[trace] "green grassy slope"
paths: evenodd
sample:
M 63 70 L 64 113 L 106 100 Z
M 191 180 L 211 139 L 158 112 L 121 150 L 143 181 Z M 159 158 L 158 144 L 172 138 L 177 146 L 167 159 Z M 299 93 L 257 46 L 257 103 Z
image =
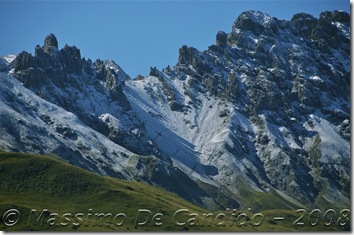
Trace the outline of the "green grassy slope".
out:
M 31 230 L 52 231 L 176 231 L 184 230 L 195 231 L 322 231 L 349 229 L 347 225 L 343 226 L 333 224 L 326 226 L 323 221 L 319 221 L 315 226 L 311 226 L 306 218 L 304 226 L 294 226 L 293 222 L 301 215 L 292 210 L 285 210 L 263 211 L 262 216 L 251 218 L 255 213 L 248 211 L 226 211 L 213 212 L 196 206 L 164 190 L 143 183 L 120 180 L 113 178 L 100 176 L 56 159 L 52 157 L 18 153 L 10 153 L 0 152 L 0 230 L 11 231 L 27 231 Z M 279 222 L 272 221 L 274 216 L 286 216 L 286 220 Z M 262 223 L 257 226 L 258 219 L 262 219 Z M 175 212 L 180 211 L 174 218 Z M 345 218 L 339 222 L 346 222 Z M 19 216 L 15 215 L 18 210 Z

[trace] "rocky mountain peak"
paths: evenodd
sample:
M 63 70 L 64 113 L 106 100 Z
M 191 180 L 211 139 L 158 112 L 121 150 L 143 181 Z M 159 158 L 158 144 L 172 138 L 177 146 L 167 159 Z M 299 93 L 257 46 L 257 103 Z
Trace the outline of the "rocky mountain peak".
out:
M 227 36 L 228 36 L 225 32 L 221 31 L 219 31 L 216 36 L 216 45 L 222 47 L 226 47 L 227 45 Z
M 35 48 L 35 56 L 25 51 L 19 54 L 14 61 L 15 76 L 27 87 L 34 87 L 39 88 L 43 85 L 53 82 L 57 87 L 63 87 L 66 83 L 70 83 L 73 81 L 69 77 L 73 75 L 78 76 L 92 76 L 96 79 L 105 82 L 105 86 L 110 90 L 117 90 L 122 85 L 124 80 L 129 79 L 129 76 L 117 65 L 112 61 L 98 61 L 94 63 L 89 59 L 82 58 L 81 55 L 80 49 L 75 46 L 70 46 L 66 44 L 62 49 L 58 50 L 58 41 L 54 34 L 50 34 L 45 38 L 43 47 L 37 45 Z
M 233 24 L 232 28 L 233 32 L 238 30 L 236 29 L 247 30 L 251 31 L 258 35 L 264 30 L 262 29 L 269 27 L 273 22 L 275 18 L 273 18 L 266 14 L 259 11 L 255 11 L 251 10 L 252 11 L 246 11 L 240 14 L 239 16 Z
M 349 32 L 345 28 L 349 26 L 350 19 L 349 18 L 349 14 L 341 11 L 333 11 L 335 12 L 326 11 L 321 13 L 319 18 L 316 18 L 311 15 L 304 13 L 300 13 L 293 16 L 291 23 L 298 29 L 302 36 L 315 42 L 321 51 L 327 53 L 331 53 L 329 47 L 334 48 L 345 47 L 343 49 L 347 50 L 350 48 L 345 48 L 349 42 Z
M 80 49 L 79 49 L 75 46 L 69 46 L 66 44 L 63 49 L 60 50 L 61 54 L 62 57 L 66 66 L 66 68 L 69 73 L 72 73 L 81 74 L 82 72 L 83 65 L 81 57 Z
M 338 10 L 336 10 L 332 12 L 330 11 L 325 11 L 320 14 L 320 18 L 325 18 L 331 21 L 332 22 L 338 22 L 343 23 L 349 25 L 350 23 L 350 16 L 347 12 Z
M 55 35 L 51 33 L 52 34 L 47 35 L 44 41 L 44 43 L 43 50 L 46 51 L 49 49 L 47 48 L 54 47 L 58 49 L 58 43 L 57 39 Z

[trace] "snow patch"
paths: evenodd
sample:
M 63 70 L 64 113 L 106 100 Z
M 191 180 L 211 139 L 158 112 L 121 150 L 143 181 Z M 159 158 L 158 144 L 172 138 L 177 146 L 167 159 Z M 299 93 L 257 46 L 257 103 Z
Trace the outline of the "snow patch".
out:
M 15 58 L 18 56 L 13 54 L 12 54 L 8 54 L 4 56 L 3 57 L 7 63 L 11 63 L 14 59 L 15 61 Z
M 313 80 L 319 81 L 323 81 L 319 76 L 315 75 L 313 76 L 311 76 L 310 79 Z

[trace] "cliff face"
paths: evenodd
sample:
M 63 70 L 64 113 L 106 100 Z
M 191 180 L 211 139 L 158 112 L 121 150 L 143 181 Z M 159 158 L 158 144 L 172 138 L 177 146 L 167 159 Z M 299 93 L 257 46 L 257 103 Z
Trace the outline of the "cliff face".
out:
M 0 148 L 7 150 L 40 153 L 54 153 L 74 164 L 102 174 L 158 185 L 195 203 L 210 208 L 243 207 L 250 206 L 256 209 L 315 207 L 331 206 L 338 208 L 350 205 L 350 38 L 349 34 L 350 22 L 348 13 L 338 11 L 321 13 L 318 19 L 305 13 L 295 14 L 290 21 L 280 20 L 258 11 L 248 11 L 241 14 L 234 22 L 230 33 L 219 31 L 216 36 L 216 43 L 203 52 L 184 45 L 179 51 L 178 63 L 161 71 L 152 67 L 149 76 L 132 81 L 115 62 L 81 58 L 80 50 L 76 47 L 66 45 L 59 50 L 58 41 L 53 34 L 46 37 L 43 47 L 36 46 L 34 56 L 27 52 L 21 52 L 12 62 L 8 57 L 0 59 L 0 102 L 1 130 Z M 265 195 L 259 200 L 259 194 Z

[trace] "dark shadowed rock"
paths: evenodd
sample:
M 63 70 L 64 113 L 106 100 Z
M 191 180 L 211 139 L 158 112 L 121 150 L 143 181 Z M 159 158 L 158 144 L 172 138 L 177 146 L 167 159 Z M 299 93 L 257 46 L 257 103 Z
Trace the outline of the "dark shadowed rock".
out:
M 342 43 L 347 43 L 347 39 L 341 35 L 339 29 L 331 22 L 336 22 L 340 20 L 347 22 L 346 17 L 347 13 L 341 12 L 330 12 L 326 11 L 321 13 L 319 20 L 311 15 L 304 13 L 300 13 L 293 16 L 291 22 L 300 32 L 303 36 L 312 40 L 322 52 L 326 53 L 330 53 L 330 47 L 334 48 L 338 48 Z
M 28 88 L 32 87 L 33 88 L 38 88 L 45 83 L 46 80 L 47 82 L 47 75 L 45 71 L 39 68 L 35 68 L 31 67 L 17 72 L 16 74 L 16 78 L 23 83 L 24 86 Z
M 350 16 L 347 12 L 341 11 L 337 11 L 337 10 L 332 12 L 330 11 L 325 11 L 320 14 L 320 18 L 324 18 L 329 20 L 333 22 L 338 22 L 348 24 L 350 23 Z
M 200 75 L 203 75 L 212 71 L 212 69 L 210 66 L 209 61 L 207 61 L 205 57 L 195 48 L 184 45 L 179 50 L 178 64 L 192 65 Z
M 97 71 L 96 78 L 99 80 L 104 81 L 107 88 L 112 90 L 114 87 L 119 85 L 118 79 L 117 75 L 113 69 L 107 68 L 106 67 L 104 63 L 104 61 L 97 59 L 94 63 L 95 67 L 96 65 Z
M 47 80 L 46 79 L 47 75 L 45 71 L 39 67 L 36 59 L 29 53 L 25 51 L 23 51 L 18 55 L 14 61 L 14 69 L 16 78 L 23 83 L 25 87 L 40 87 L 42 83 Z
M 33 56 L 29 53 L 25 51 L 23 51 L 17 56 L 14 62 L 14 66 L 15 72 L 22 70 L 27 69 L 31 67 L 36 67 L 37 65 L 37 63 Z
M 194 57 L 197 52 L 197 49 L 193 48 L 194 47 L 189 47 L 185 45 L 179 49 L 179 53 L 178 62 L 180 64 L 192 64 L 193 66 L 195 60 Z
M 53 47 L 58 48 L 58 42 L 54 34 L 48 34 L 50 35 L 46 36 L 44 43 L 43 49 L 45 50 L 43 51 L 47 51 L 48 49 L 49 48 L 53 46 Z
M 299 13 L 297 14 L 296 14 L 292 17 L 291 22 L 305 37 L 310 37 L 312 31 L 316 25 L 318 20 L 311 15 L 306 13 Z
M 66 44 L 63 49 L 60 50 L 62 57 L 68 73 L 78 74 L 82 74 L 81 54 L 79 49 L 75 46 L 69 46 Z
M 262 33 L 266 26 L 265 25 L 266 21 L 269 17 L 269 16 L 258 11 L 247 11 L 242 13 L 241 13 L 239 17 L 236 20 L 233 25 L 233 31 L 236 31 L 236 29 L 247 30 L 252 32 L 256 35 L 260 35 Z
M 221 31 L 219 31 L 216 36 L 216 45 L 222 47 L 226 47 L 227 45 L 227 34 L 225 32 Z

